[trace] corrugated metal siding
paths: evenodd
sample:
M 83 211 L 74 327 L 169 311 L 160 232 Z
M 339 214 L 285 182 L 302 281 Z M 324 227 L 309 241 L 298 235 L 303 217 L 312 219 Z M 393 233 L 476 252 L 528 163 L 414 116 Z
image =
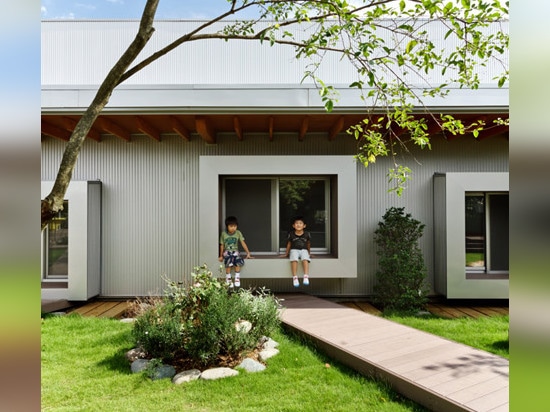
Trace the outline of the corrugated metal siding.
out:
M 220 136 L 216 145 L 207 145 L 195 136 L 189 143 L 176 136 L 165 136 L 161 144 L 146 137 L 137 137 L 129 144 L 113 137 L 107 137 L 100 143 L 86 141 L 73 176 L 74 180 L 101 180 L 103 184 L 103 263 L 102 295 L 111 297 L 122 296 L 141 296 L 161 293 L 165 288 L 160 276 L 164 274 L 173 279 L 188 279 L 193 266 L 200 264 L 197 246 L 198 226 L 198 183 L 199 155 L 353 155 L 356 149 L 354 140 L 342 134 L 331 143 L 325 136 L 307 135 L 303 142 L 298 142 L 296 134 L 277 135 L 273 142 L 269 142 L 265 135 L 247 135 L 243 142 L 238 142 L 233 135 Z M 508 140 L 496 137 L 481 141 L 468 138 L 459 138 L 448 142 L 435 137 L 432 151 L 412 151 L 420 165 L 408 160 L 414 172 L 414 178 L 401 198 L 387 192 L 386 173 L 390 164 L 389 160 L 380 160 L 369 168 L 358 167 L 358 227 L 348 230 L 358 230 L 358 277 L 354 279 L 315 279 L 315 265 L 322 263 L 312 262 L 312 281 L 309 292 L 321 296 L 365 296 L 372 293 L 376 268 L 376 255 L 372 235 L 385 210 L 392 206 L 403 206 L 417 219 L 427 225 L 421 242 L 431 282 L 434 276 L 433 256 L 433 172 L 491 171 L 502 172 L 508 171 Z M 63 142 L 47 139 L 43 141 L 42 180 L 54 180 L 64 146 Z M 290 279 L 261 280 L 261 285 L 280 292 L 293 291 Z M 242 286 L 249 286 L 250 282 L 245 279 Z
M 227 85 L 244 84 L 299 84 L 311 61 L 304 59 L 296 60 L 293 47 L 280 46 L 270 47 L 267 42 L 207 40 L 185 43 L 125 81 L 124 85 L 193 85 L 222 84 Z M 135 21 L 43 21 L 42 26 L 42 86 L 67 85 L 96 85 L 101 83 L 107 73 L 136 35 L 139 22 Z M 136 58 L 136 63 L 149 56 L 199 25 L 198 21 L 156 21 L 155 25 L 156 31 L 142 53 Z M 357 79 L 356 69 L 348 62 L 340 59 L 338 55 L 327 54 L 316 74 L 328 84 L 342 84 L 346 86 Z M 444 38 L 447 29 L 440 23 L 433 23 L 426 26 L 440 47 L 448 52 L 455 47 L 453 38 Z M 494 83 L 493 78 L 503 70 L 495 61 L 486 67 L 479 67 L 481 83 Z M 489 26 L 488 31 L 508 31 L 508 21 Z M 441 82 L 441 76 L 435 72 L 425 78 L 432 82 Z M 420 77 L 409 74 L 410 83 L 420 83 Z M 380 38 L 389 39 L 390 33 L 381 31 Z M 210 31 L 219 30 L 224 26 L 219 22 Z M 285 28 L 291 31 L 299 34 L 298 28 Z M 310 80 L 306 78 L 305 83 L 310 84 Z

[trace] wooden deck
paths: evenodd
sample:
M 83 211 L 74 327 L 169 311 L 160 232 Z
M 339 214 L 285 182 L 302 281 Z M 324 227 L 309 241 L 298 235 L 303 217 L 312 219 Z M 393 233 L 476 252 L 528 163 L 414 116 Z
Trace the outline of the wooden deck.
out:
M 308 295 L 289 294 L 277 296 L 283 300 L 282 320 L 287 327 L 308 337 L 317 346 L 329 356 L 365 375 L 372 376 L 387 382 L 396 390 L 408 398 L 434 411 L 509 411 L 509 363 L 507 359 L 404 326 L 366 312 Z M 464 312 L 464 316 L 471 316 L 469 310 Z

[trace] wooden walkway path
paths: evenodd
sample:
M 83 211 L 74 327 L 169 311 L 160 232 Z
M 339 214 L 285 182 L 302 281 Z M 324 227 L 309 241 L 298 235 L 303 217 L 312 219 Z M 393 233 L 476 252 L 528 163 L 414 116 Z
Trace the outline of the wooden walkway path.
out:
M 509 411 L 509 363 L 507 359 L 432 335 L 359 310 L 308 295 L 289 294 L 278 295 L 284 307 L 282 314 L 283 323 L 291 329 L 308 337 L 327 355 L 363 374 L 386 381 L 398 392 L 431 410 L 438 411 Z

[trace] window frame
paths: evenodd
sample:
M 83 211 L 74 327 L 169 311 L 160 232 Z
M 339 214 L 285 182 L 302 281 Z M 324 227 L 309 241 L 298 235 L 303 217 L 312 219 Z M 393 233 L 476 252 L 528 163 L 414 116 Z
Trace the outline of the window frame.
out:
M 334 218 L 331 202 L 332 184 L 332 176 L 326 175 L 269 175 L 241 176 L 227 175 L 220 178 L 221 187 L 220 226 L 220 230 L 223 230 L 223 221 L 227 215 L 226 210 L 227 203 L 226 194 L 226 180 L 267 180 L 271 181 L 271 206 L 272 204 L 270 231 L 271 235 L 271 247 L 270 251 L 262 251 L 254 253 L 259 257 L 278 255 L 285 252 L 286 247 L 280 246 L 281 240 L 279 236 L 281 219 L 280 212 L 280 182 L 283 180 L 312 180 L 324 182 L 324 206 L 326 211 L 327 219 L 325 223 L 324 241 L 325 247 L 311 247 L 311 253 L 317 255 L 336 255 L 337 251 L 332 248 L 332 226 Z
M 491 230 L 491 196 L 502 196 L 509 195 L 509 192 L 499 191 L 472 192 L 468 191 L 465 194 L 465 198 L 469 196 L 484 196 L 484 223 L 485 227 L 484 252 L 484 266 L 475 267 L 465 266 L 466 274 L 467 278 L 482 278 L 478 275 L 485 275 L 484 278 L 490 278 L 494 275 L 509 275 L 509 270 L 500 270 L 492 268 L 492 262 L 491 245 L 492 241 Z
M 485 299 L 490 298 L 507 299 L 509 295 L 509 275 L 488 275 L 484 273 L 472 273 L 465 270 L 465 192 L 509 192 L 509 174 L 505 172 L 446 172 L 434 174 L 434 273 L 434 288 L 436 292 L 445 296 L 449 299 Z
M 199 163 L 198 205 L 199 223 L 199 261 L 205 263 L 210 267 L 214 268 L 219 266 L 218 256 L 220 227 L 219 227 L 222 196 L 220 188 L 220 177 L 228 175 L 238 176 L 279 175 L 290 175 L 334 176 L 336 189 L 331 200 L 336 206 L 335 220 L 332 225 L 333 232 L 331 242 L 333 250 L 337 250 L 337 255 L 320 256 L 318 265 L 314 261 L 316 278 L 357 278 L 357 163 L 352 156 L 200 156 Z M 282 259 L 279 255 L 247 260 L 241 276 L 255 278 L 287 278 L 289 274 L 289 264 L 287 259 Z M 255 254 L 253 245 L 248 244 L 253 258 Z

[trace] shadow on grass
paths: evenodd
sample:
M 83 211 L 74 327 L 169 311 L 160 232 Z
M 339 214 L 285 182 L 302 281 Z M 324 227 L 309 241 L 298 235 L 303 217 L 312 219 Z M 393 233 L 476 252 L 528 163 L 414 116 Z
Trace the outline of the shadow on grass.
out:
M 505 340 L 497 341 L 493 343 L 492 344 L 491 346 L 496 350 L 505 351 L 509 352 L 509 340 L 507 339 Z
M 132 348 L 122 349 L 110 356 L 97 363 L 97 366 L 101 367 L 127 375 L 132 374 L 131 369 L 131 364 L 126 358 L 126 352 Z

